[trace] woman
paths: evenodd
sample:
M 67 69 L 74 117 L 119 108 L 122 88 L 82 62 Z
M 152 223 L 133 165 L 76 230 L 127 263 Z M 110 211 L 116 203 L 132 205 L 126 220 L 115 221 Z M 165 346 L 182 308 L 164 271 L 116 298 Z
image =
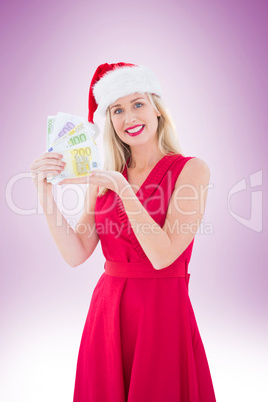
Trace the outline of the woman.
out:
M 97 169 L 85 178 L 65 180 L 61 183 L 88 183 L 84 211 L 75 229 L 71 229 L 63 217 L 63 227 L 56 227 L 56 217 L 59 212 L 53 199 L 51 186 L 46 180 L 47 174 L 56 174 L 64 169 L 60 154 L 46 153 L 32 163 L 31 170 L 51 233 L 65 261 L 72 266 L 77 266 L 90 257 L 100 240 L 105 259 L 105 269 L 94 290 L 80 345 L 73 402 L 212 402 L 216 401 L 207 359 L 188 293 L 189 274 L 188 269 L 195 235 L 203 217 L 210 174 L 207 164 L 199 158 L 183 156 L 177 140 L 172 121 L 161 98 L 161 90 L 158 80 L 147 67 L 123 63 L 99 65 L 92 79 L 89 96 L 89 122 L 93 123 L 93 115 L 97 108 L 106 115 L 104 132 L 105 162 L 103 170 Z

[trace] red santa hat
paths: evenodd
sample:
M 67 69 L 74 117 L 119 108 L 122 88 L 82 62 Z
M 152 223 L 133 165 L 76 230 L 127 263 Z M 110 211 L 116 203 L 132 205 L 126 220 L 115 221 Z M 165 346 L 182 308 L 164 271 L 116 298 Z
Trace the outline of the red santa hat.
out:
M 93 120 L 94 113 L 97 109 L 103 115 L 105 115 L 107 108 L 118 99 L 120 98 L 137 92 L 142 94 L 147 93 L 155 94 L 161 97 L 161 87 L 158 80 L 150 69 L 144 66 L 120 62 L 121 63 L 110 64 L 106 63 L 98 66 L 91 81 L 89 93 L 89 108 L 88 121 L 96 127 Z

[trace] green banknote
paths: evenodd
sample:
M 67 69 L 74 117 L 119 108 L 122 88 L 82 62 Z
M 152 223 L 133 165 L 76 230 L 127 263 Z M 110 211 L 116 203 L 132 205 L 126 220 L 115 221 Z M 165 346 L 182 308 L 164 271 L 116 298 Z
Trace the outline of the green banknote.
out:
M 56 118 L 56 116 L 48 116 L 47 119 L 47 140 L 46 147 L 48 150 L 52 141 L 53 130 Z

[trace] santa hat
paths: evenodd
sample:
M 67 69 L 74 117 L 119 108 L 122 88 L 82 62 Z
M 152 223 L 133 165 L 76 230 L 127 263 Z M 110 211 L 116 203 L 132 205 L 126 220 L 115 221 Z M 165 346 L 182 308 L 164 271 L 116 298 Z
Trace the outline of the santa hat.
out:
M 103 115 L 105 115 L 107 108 L 118 99 L 122 97 L 136 93 L 152 93 L 161 96 L 161 87 L 159 82 L 151 70 L 145 66 L 119 62 L 121 63 L 111 64 L 106 63 L 99 66 L 95 72 L 90 85 L 89 96 L 89 107 L 88 122 L 94 125 L 95 130 L 100 131 L 99 130 L 93 120 L 94 113 L 97 109 Z

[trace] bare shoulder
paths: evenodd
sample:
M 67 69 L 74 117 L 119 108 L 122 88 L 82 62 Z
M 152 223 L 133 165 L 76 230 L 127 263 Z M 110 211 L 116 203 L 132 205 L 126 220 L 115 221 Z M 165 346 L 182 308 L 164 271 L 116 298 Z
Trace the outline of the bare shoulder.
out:
M 207 163 L 202 159 L 197 157 L 193 157 L 186 162 L 183 169 L 186 170 L 190 170 L 199 172 L 200 171 L 202 173 L 210 173 L 210 169 Z
M 208 165 L 205 161 L 200 158 L 196 157 L 189 159 L 185 164 L 176 182 L 176 186 L 179 185 L 184 182 L 192 183 L 203 182 L 201 183 L 208 182 L 210 178 L 210 169 Z

